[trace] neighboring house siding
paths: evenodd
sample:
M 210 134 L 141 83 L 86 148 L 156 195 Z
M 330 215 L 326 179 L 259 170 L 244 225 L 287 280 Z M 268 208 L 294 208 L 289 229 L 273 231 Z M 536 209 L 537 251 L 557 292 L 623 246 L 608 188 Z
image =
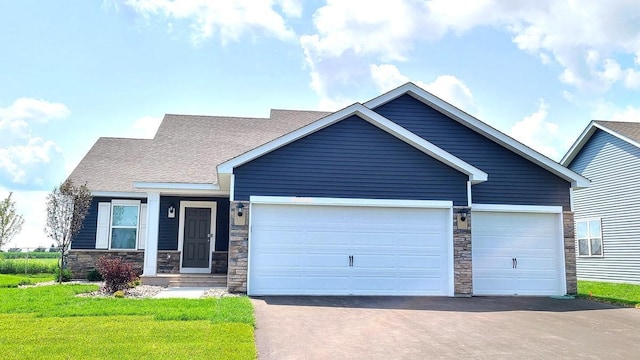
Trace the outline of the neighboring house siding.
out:
M 408 95 L 404 95 L 373 110 L 378 113 L 459 158 L 488 173 L 488 181 L 472 186 L 472 199 L 473 203 L 499 204 L 546 205 L 563 206 L 565 210 L 570 210 L 569 183 L 539 166 L 439 112 Z
M 603 242 L 603 257 L 577 257 L 577 274 L 580 279 L 608 280 L 640 283 L 640 149 L 601 130 L 597 130 L 568 167 L 574 171 L 583 175 L 591 181 L 591 187 L 574 191 L 575 220 L 591 218 L 601 218 Z
M 160 216 L 158 242 L 158 250 L 178 250 L 178 238 L 180 211 L 180 201 L 215 201 L 217 204 L 216 217 L 217 215 L 216 228 L 216 236 L 215 251 L 228 251 L 229 229 L 229 198 L 191 197 L 161 196 L 160 201 Z M 176 208 L 175 218 L 168 218 L 168 209 L 171 204 Z
M 73 240 L 71 246 L 72 249 L 95 249 L 97 224 L 98 208 L 98 202 L 109 202 L 117 198 L 103 197 L 94 197 L 93 199 L 87 215 L 84 220 L 82 228 Z M 142 201 L 140 203 L 147 203 L 146 199 L 134 199 Z M 122 199 L 121 197 L 116 199 Z
M 467 205 L 466 186 L 468 176 L 459 172 L 356 116 L 352 116 L 256 159 L 235 169 L 235 200 L 248 200 L 251 195 L 358 198 L 438 200 L 453 200 L 455 205 Z

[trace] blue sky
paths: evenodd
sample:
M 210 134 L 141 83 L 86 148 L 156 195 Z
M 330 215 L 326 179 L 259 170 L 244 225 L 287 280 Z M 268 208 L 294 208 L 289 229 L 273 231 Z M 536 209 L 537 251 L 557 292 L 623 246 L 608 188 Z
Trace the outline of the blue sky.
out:
M 640 121 L 640 5 L 635 0 L 597 1 L 542 0 L 534 2 L 441 0 L 351 1 L 244 0 L 240 1 L 173 0 L 41 1 L 0 1 L 0 197 L 12 190 L 19 210 L 26 218 L 24 229 L 11 245 L 32 246 L 52 243 L 44 235 L 44 197 L 57 184 L 62 182 L 99 136 L 152 137 L 164 113 L 253 116 L 268 116 L 270 108 L 335 110 L 357 101 L 363 102 L 410 80 L 557 161 L 591 119 Z

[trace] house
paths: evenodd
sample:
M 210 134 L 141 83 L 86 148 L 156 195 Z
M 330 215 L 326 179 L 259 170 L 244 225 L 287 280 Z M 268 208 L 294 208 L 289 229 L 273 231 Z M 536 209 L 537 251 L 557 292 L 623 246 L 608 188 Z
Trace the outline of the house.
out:
M 253 295 L 280 294 L 333 295 L 559 295 L 576 292 L 575 251 L 569 189 L 589 186 L 586 179 L 409 82 L 368 102 L 355 104 L 333 113 L 273 110 L 267 119 L 167 115 L 152 140 L 100 138 L 69 177 L 76 182 L 87 182 L 95 198 L 82 232 L 74 239 L 70 253 L 74 271 L 81 276 L 103 254 L 114 253 L 140 265 L 145 282 L 170 274 L 199 273 L 225 273 L 228 290 Z
M 575 214 L 577 245 L 577 257 L 576 262 L 578 279 L 640 283 L 640 192 L 636 187 L 640 179 L 640 123 L 605 121 L 592 121 L 582 133 L 562 160 L 562 164 L 591 180 L 591 187 L 573 191 L 573 205 Z

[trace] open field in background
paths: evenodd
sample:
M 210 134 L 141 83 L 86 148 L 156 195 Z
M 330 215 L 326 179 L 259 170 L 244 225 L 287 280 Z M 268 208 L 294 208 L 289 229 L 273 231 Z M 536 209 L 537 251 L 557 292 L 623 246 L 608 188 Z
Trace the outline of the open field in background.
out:
M 617 283 L 604 282 L 586 281 L 580 280 L 578 283 L 578 293 L 580 297 L 589 298 L 602 301 L 625 305 L 630 305 L 640 307 L 640 285 Z
M 223 359 L 256 359 L 256 352 L 253 335 L 255 322 L 250 301 L 245 297 L 234 297 L 218 299 L 140 299 L 76 297 L 75 294 L 97 290 L 96 285 L 55 285 L 29 288 L 0 288 L 0 354 L 12 354 L 12 358 L 29 359 L 52 358 L 133 359 L 189 359 L 200 358 Z
M 49 259 L 21 258 L 17 259 L 0 259 L 0 274 L 29 274 L 50 273 L 52 274 L 56 272 L 58 268 L 58 259 L 55 258 Z

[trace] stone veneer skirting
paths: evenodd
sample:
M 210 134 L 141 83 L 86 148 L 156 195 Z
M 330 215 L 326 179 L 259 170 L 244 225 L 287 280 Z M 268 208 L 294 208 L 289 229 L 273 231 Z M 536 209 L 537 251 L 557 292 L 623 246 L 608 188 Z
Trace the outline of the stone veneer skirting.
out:
M 73 249 L 69 251 L 67 264 L 73 275 L 73 279 L 85 279 L 88 272 L 94 269 L 99 258 L 103 256 L 109 255 L 121 257 L 127 262 L 132 263 L 135 270 L 136 268 L 141 274 L 144 262 L 144 250 L 117 251 L 113 250 L 90 250 Z M 180 251 L 158 251 L 157 270 L 157 274 L 176 274 L 180 273 Z M 212 252 L 212 266 L 211 273 L 227 273 L 227 252 Z
M 471 296 L 473 291 L 472 256 L 471 229 L 471 212 L 469 207 L 453 207 L 453 247 L 454 269 L 454 294 L 457 296 Z
M 232 292 L 243 293 L 247 292 L 248 249 L 249 219 L 249 202 L 237 202 L 230 203 L 230 230 L 229 251 L 228 262 L 227 285 L 228 291 Z M 236 206 L 241 203 L 244 205 L 243 219 L 242 223 L 236 224 Z
M 575 236 L 574 229 L 574 213 L 570 211 L 563 211 L 563 226 L 565 263 L 566 285 L 566 294 L 573 295 L 577 294 L 577 285 L 576 262 Z

